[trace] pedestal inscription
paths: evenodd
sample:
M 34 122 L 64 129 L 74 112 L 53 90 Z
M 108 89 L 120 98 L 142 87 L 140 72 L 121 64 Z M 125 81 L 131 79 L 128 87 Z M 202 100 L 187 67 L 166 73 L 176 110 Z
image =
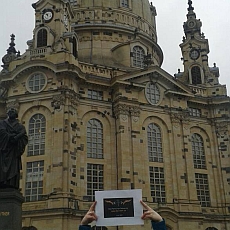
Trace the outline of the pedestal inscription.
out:
M 9 188 L 7 189 L 0 189 L 0 230 L 21 230 L 22 228 L 22 204 L 24 200 L 23 196 L 21 194 L 18 190 Z

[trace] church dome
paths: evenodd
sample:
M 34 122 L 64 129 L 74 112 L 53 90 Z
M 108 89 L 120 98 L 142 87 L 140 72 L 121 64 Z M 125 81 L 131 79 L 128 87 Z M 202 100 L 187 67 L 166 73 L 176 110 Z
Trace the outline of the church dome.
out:
M 155 7 L 146 0 L 79 0 L 73 5 L 73 9 L 75 16 L 72 26 L 79 37 L 79 60 L 87 62 L 92 62 L 92 58 L 97 64 L 110 65 L 110 66 L 114 64 L 118 65 L 131 66 L 127 53 L 132 53 L 132 47 L 139 46 L 146 55 L 151 54 L 156 65 L 161 65 L 163 59 L 163 55 L 161 50 L 157 43 L 157 36 L 155 19 L 156 15 Z M 119 59 L 122 55 L 123 59 Z M 122 60 L 122 64 L 118 62 Z

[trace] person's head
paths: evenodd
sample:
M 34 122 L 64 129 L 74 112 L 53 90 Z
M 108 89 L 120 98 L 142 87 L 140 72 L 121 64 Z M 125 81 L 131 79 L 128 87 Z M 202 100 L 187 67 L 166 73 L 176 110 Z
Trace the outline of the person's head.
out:
M 7 114 L 10 119 L 14 119 L 18 118 L 18 111 L 14 108 L 10 108 L 7 110 Z

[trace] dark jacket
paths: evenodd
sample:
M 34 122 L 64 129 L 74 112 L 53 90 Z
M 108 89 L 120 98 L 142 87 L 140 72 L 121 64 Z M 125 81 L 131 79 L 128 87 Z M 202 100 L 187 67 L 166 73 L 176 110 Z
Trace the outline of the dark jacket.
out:
M 166 227 L 164 219 L 163 221 L 156 223 L 152 221 L 151 223 L 154 230 L 166 230 Z M 89 230 L 92 228 L 88 225 L 82 225 L 84 226 L 79 226 L 79 230 Z

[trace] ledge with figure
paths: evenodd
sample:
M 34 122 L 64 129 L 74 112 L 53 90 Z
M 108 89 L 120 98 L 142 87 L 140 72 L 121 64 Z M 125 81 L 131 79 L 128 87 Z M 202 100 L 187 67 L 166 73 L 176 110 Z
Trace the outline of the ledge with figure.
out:
M 19 189 L 20 173 L 21 168 L 22 170 L 21 156 L 24 152 L 26 146 L 28 142 L 28 137 L 26 133 L 25 127 L 19 123 L 18 119 L 18 113 L 16 109 L 10 108 L 7 112 L 8 117 L 4 120 L 0 120 L 0 189 L 10 188 Z

